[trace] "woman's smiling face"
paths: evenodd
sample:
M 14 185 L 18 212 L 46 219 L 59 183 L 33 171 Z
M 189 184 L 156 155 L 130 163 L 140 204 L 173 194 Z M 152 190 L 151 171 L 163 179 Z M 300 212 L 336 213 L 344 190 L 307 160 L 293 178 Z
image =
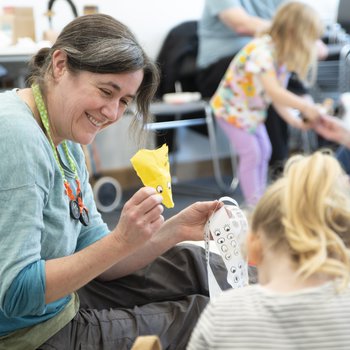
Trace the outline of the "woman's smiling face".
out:
M 47 91 L 47 106 L 49 117 L 52 139 L 56 145 L 66 139 L 82 144 L 88 144 L 92 142 L 98 132 L 121 118 L 129 104 L 133 101 L 142 82 L 143 76 L 143 70 L 119 74 L 108 74 L 92 73 L 87 71 L 83 71 L 73 74 L 66 69 L 65 60 L 65 54 L 58 50 L 57 60 L 53 59 L 53 66 L 54 86 Z

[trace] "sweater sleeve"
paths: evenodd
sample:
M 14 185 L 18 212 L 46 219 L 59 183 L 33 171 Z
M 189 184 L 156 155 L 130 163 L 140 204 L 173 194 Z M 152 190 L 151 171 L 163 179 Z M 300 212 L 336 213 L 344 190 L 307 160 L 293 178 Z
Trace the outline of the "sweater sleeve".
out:
M 52 171 L 53 165 L 49 155 L 50 150 L 44 141 L 42 133 L 32 120 L 32 116 L 27 119 L 9 115 L 2 118 L 2 125 L 0 132 L 0 148 L 1 160 L 0 183 L 0 303 L 0 309 L 15 312 L 16 305 L 23 305 L 23 301 L 31 299 L 40 304 L 44 304 L 44 293 L 32 295 L 33 290 L 38 291 L 44 287 L 44 279 L 41 260 L 42 233 L 44 228 L 43 215 L 43 209 L 47 201 L 53 175 Z M 8 301 L 10 297 L 17 297 L 21 299 L 12 301 L 14 307 L 9 307 Z M 16 286 L 17 290 L 8 291 L 11 285 Z M 38 313 L 36 306 L 33 310 Z M 27 281 L 27 276 L 31 276 Z
M 242 6 L 239 0 L 223 0 L 219 1 L 215 0 L 210 0 L 206 2 L 206 3 L 212 15 L 217 15 L 221 12 L 227 9 L 233 8 L 237 7 L 242 8 Z
M 25 267 L 16 277 L 11 284 L 4 297 L 2 306 L 2 310 L 7 318 L 29 315 L 40 315 L 46 312 L 45 297 L 45 265 L 43 260 L 40 260 Z

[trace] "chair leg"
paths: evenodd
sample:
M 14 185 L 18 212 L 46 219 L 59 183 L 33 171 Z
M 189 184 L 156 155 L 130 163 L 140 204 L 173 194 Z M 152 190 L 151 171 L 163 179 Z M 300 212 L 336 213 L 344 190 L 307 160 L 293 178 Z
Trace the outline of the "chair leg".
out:
M 235 190 L 238 185 L 238 179 L 236 174 L 237 164 L 235 153 L 234 153 L 232 147 L 230 152 L 231 156 L 231 162 L 233 179 L 230 185 L 226 185 L 224 181 L 222 176 L 219 158 L 217 146 L 217 141 L 215 129 L 213 119 L 212 112 L 209 104 L 207 104 L 205 108 L 206 122 L 208 130 L 208 134 L 210 145 L 212 157 L 213 167 L 215 179 L 219 188 L 224 192 L 231 191 Z

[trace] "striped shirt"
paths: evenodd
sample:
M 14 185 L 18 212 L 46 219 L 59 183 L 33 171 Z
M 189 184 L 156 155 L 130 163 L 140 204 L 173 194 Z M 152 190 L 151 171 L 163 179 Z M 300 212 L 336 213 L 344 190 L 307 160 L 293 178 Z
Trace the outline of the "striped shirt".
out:
M 193 332 L 187 350 L 232 349 L 267 349 L 271 350 L 296 349 L 350 349 L 350 287 L 340 293 L 336 292 L 333 283 L 329 282 L 322 286 L 285 294 L 274 293 L 259 285 L 255 285 L 240 289 L 229 290 L 223 293 L 209 304 L 203 312 Z

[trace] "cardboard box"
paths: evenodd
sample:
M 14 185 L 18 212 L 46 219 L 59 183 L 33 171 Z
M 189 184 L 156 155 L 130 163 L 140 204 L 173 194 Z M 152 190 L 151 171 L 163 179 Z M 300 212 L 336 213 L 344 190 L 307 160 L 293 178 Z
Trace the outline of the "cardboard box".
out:
M 0 17 L 0 29 L 5 35 L 9 37 L 12 45 L 15 45 L 18 41 L 19 38 L 23 38 L 25 37 L 30 38 L 34 41 L 36 41 L 35 34 L 35 27 L 34 16 L 32 7 L 9 7 L 3 7 L 3 13 Z
M 83 14 L 86 15 L 95 14 L 99 12 L 98 7 L 99 6 L 93 5 L 85 5 L 83 9 Z

